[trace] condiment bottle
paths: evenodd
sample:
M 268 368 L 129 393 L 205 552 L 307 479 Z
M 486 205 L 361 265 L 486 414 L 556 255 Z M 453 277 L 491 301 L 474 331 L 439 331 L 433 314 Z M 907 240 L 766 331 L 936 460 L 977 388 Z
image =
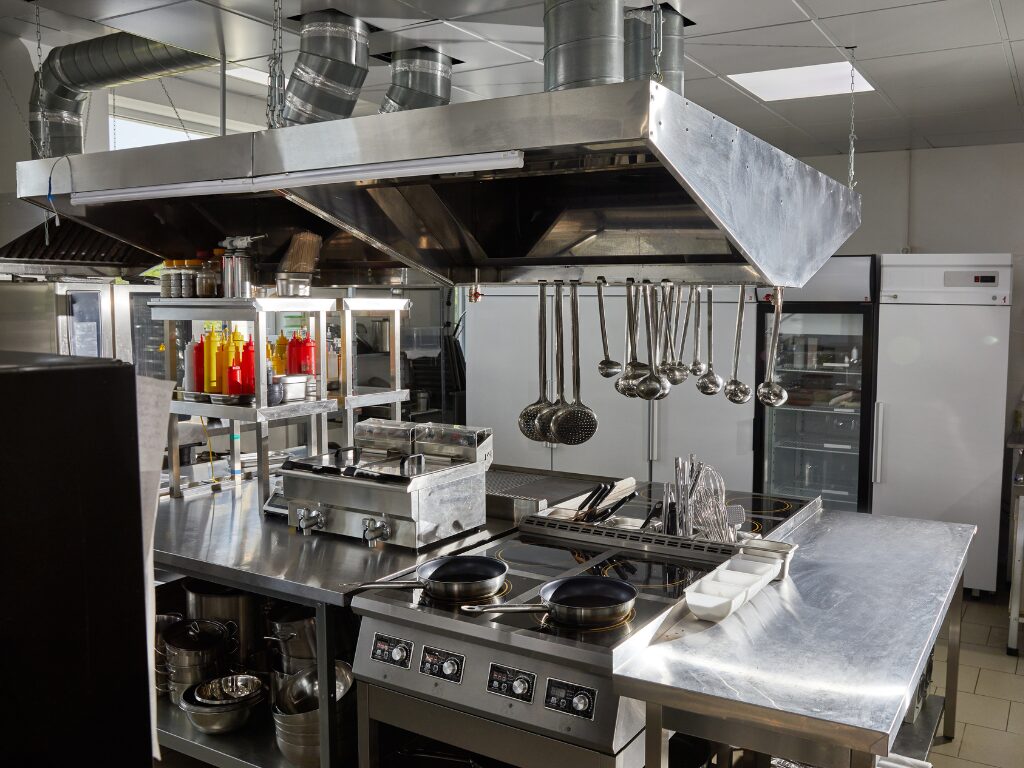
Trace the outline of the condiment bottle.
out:
M 316 371 L 315 361 L 316 357 L 316 342 L 308 335 L 302 343 L 300 348 L 299 369 L 299 374 L 315 375 Z
M 193 386 L 195 378 L 194 363 L 194 356 L 196 344 L 193 339 L 186 344 L 184 355 L 184 370 L 181 388 L 185 391 L 193 391 Z
M 248 342 L 244 343 L 241 361 L 241 386 L 244 394 L 253 394 L 255 390 L 254 384 L 255 380 L 255 365 L 254 344 L 250 335 Z
M 289 348 L 289 342 L 282 330 L 276 341 L 273 354 L 273 363 L 274 373 L 278 375 L 284 375 L 288 373 Z
M 230 365 L 227 370 L 227 387 L 224 394 L 233 395 L 238 395 L 245 394 L 244 390 L 244 386 L 242 382 L 242 367 L 239 365 Z
M 211 393 L 220 393 L 220 379 L 218 375 L 220 368 L 218 364 L 223 340 L 220 330 L 212 330 L 206 336 L 204 346 L 205 365 L 204 370 L 204 391 Z
M 192 382 L 193 391 L 200 392 L 205 390 L 205 346 L 203 338 L 202 337 L 194 344 L 193 355 L 193 366 L 194 378 Z
M 287 373 L 290 375 L 300 373 L 300 365 L 299 356 L 302 343 L 298 336 L 298 332 L 294 332 L 292 339 L 288 342 L 287 355 Z

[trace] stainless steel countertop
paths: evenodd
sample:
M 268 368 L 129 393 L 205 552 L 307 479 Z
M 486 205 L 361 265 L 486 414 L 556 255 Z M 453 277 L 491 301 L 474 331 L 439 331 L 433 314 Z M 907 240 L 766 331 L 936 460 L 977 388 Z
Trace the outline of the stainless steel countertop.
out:
M 489 519 L 483 528 L 469 536 L 419 552 L 383 544 L 373 549 L 356 540 L 327 534 L 301 535 L 292 531 L 282 519 L 264 517 L 259 509 L 257 484 L 252 480 L 243 482 L 240 488 L 213 493 L 201 491 L 180 499 L 162 498 L 156 520 L 154 550 L 156 567 L 302 602 L 322 602 L 338 605 L 347 605 L 347 585 L 384 578 L 408 569 L 431 558 L 476 546 L 510 531 L 516 526 L 511 520 Z
M 719 624 L 700 622 L 680 609 L 665 618 L 660 629 L 626 642 L 615 670 L 615 687 L 620 694 L 689 713 L 728 720 L 741 732 L 745 724 L 791 733 L 862 752 L 887 755 L 908 706 L 908 694 L 922 673 L 962 574 L 975 526 L 854 513 L 820 512 L 780 538 L 798 544 L 788 580 L 770 584 L 748 604 Z

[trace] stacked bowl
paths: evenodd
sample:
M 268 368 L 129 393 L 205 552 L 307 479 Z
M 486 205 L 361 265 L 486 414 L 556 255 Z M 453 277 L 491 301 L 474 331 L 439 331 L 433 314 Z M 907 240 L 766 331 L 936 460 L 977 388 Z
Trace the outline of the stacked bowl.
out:
M 301 768 L 314 768 L 320 764 L 320 744 L 319 691 L 317 669 L 315 665 L 291 676 L 281 690 L 273 709 L 276 741 L 279 749 L 289 762 Z M 351 667 L 343 661 L 335 661 L 335 698 L 339 702 L 354 684 Z
M 292 676 L 316 664 L 316 626 L 314 609 L 290 604 L 281 603 L 272 608 L 268 614 L 269 635 L 265 639 L 272 643 L 272 667 L 271 698 L 275 704 L 283 687 Z
M 155 621 L 155 680 L 157 694 L 161 695 L 169 691 L 167 672 L 165 661 L 165 644 L 162 636 L 170 627 L 182 620 L 183 616 L 179 613 L 156 614 Z
M 202 619 L 190 619 L 177 622 L 163 632 L 164 671 L 171 700 L 174 704 L 181 705 L 182 696 L 189 687 L 216 677 L 221 673 L 228 651 L 229 629 L 221 623 Z
M 212 734 L 228 733 L 241 727 L 247 722 L 252 711 L 265 697 L 265 689 L 258 677 L 246 674 L 238 674 L 209 680 L 190 686 L 183 692 L 179 705 L 193 725 L 203 733 Z

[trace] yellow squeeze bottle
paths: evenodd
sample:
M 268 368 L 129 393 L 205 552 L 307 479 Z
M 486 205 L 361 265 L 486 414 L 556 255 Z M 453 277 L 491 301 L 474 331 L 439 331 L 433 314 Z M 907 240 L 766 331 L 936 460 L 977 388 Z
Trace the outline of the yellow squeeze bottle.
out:
M 288 344 L 288 339 L 282 331 L 276 341 L 273 357 L 274 374 L 281 375 L 287 374 Z
M 222 334 L 216 329 L 205 334 L 204 347 L 204 391 L 208 393 L 218 393 L 221 380 L 218 365 L 219 359 L 218 354 L 222 344 Z

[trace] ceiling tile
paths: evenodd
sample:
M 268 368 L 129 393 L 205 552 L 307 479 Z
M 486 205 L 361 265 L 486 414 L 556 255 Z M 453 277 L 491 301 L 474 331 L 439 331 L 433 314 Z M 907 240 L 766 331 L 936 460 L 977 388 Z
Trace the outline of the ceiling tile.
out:
M 908 137 L 896 137 L 865 140 L 858 142 L 857 149 L 858 155 L 871 152 L 883 152 L 916 149 L 926 149 L 932 147 L 924 137 L 912 135 Z
M 1024 117 L 1019 109 L 1012 107 L 1006 109 L 974 111 L 913 116 L 909 119 L 916 133 L 926 136 L 959 133 L 974 133 L 990 131 L 1001 131 L 1024 130 Z
M 301 7 L 306 13 L 327 8 L 334 9 L 360 19 L 380 29 L 395 30 L 436 18 L 432 14 L 426 13 L 400 0 L 301 0 Z M 253 4 L 262 4 L 272 8 L 272 0 L 218 0 L 216 1 L 242 2 Z
M 928 134 L 926 137 L 930 144 L 936 147 L 950 147 L 1024 142 L 1024 129 L 1020 130 L 1008 130 L 975 132 L 951 134 Z
M 177 3 L 186 0 L 44 0 L 45 8 L 86 19 L 97 20 L 106 19 L 110 17 L 152 9 Z M 21 0 L 22 5 L 26 4 Z
M 542 59 L 544 51 L 543 5 L 535 3 L 523 7 L 475 15 L 452 22 L 455 26 L 524 55 L 532 59 Z
M 440 21 L 416 25 L 394 33 L 384 32 L 373 33 L 370 38 L 370 54 L 375 55 L 425 45 L 440 51 L 464 63 L 456 64 L 456 69 L 478 69 L 484 67 L 523 62 L 530 57 L 500 47 L 447 22 Z
M 265 0 L 199 0 L 205 4 L 221 8 L 272 24 L 274 16 L 274 4 Z M 297 31 L 300 26 L 298 19 L 290 18 L 300 14 L 302 0 L 282 0 L 282 8 L 284 19 L 284 28 Z
M 1016 67 L 1016 71 L 1019 79 L 1024 83 L 1024 40 L 1011 42 L 1010 44 L 1012 60 L 1011 65 Z
M 942 0 L 805 0 L 807 7 L 820 18 L 858 13 L 893 8 L 910 5 L 924 4 L 928 2 L 938 2 Z
M 695 37 L 719 33 L 804 21 L 806 17 L 791 0 L 758 0 L 754 2 L 747 0 L 686 0 L 683 6 L 685 16 L 695 22 L 695 26 L 686 28 L 687 37 Z
M 846 94 L 840 95 L 769 102 L 770 109 L 797 124 L 835 122 L 842 120 L 848 120 L 850 108 L 850 97 Z M 896 117 L 897 114 L 881 94 L 874 92 L 856 93 L 855 112 L 857 119 L 878 119 Z
M 128 32 L 215 57 L 225 55 L 231 62 L 269 54 L 272 44 L 272 28 L 266 24 L 229 12 L 223 11 L 195 0 L 189 0 L 183 3 L 115 18 L 109 21 L 111 25 Z M 284 32 L 284 50 L 295 50 L 298 46 L 298 36 L 289 32 Z
M 44 26 L 41 31 L 42 35 L 42 42 L 44 46 L 55 46 L 66 45 L 94 37 L 97 33 L 92 32 L 70 31 Z M 32 40 L 34 51 L 35 29 L 34 22 L 27 21 L 12 17 L 2 17 L 0 21 L 0 33 L 21 38 L 26 41 Z M 93 25 L 99 28 L 99 35 L 111 30 L 106 30 L 98 25 Z M 76 19 L 78 24 L 87 23 Z
M 752 30 L 715 35 L 694 39 L 686 44 L 688 55 L 703 65 L 721 74 L 732 74 L 843 61 L 843 57 L 835 50 L 810 21 Z
M 537 62 L 530 61 L 521 63 L 474 70 L 463 70 L 453 74 L 453 83 L 475 90 L 482 85 L 507 85 L 540 84 L 543 91 L 544 73 L 543 65 Z
M 856 55 L 859 60 L 881 57 L 978 45 L 997 42 L 1001 39 L 989 0 L 940 0 L 940 1 L 830 18 L 821 22 L 841 45 L 857 45 Z
M 685 96 L 717 115 L 751 132 L 768 129 L 790 127 L 787 121 L 771 112 L 755 99 L 720 80 L 703 79 L 686 84 Z
M 793 128 L 777 128 L 751 131 L 755 135 L 777 148 L 794 156 L 807 156 L 827 154 L 834 154 L 840 151 L 842 143 L 818 141 Z
M 856 123 L 857 145 L 862 141 L 899 137 L 910 137 L 915 133 L 910 122 L 902 118 L 888 118 L 879 120 L 861 120 Z M 844 145 L 848 144 L 849 132 L 849 121 L 838 121 L 833 123 L 815 124 L 801 124 L 802 128 L 815 139 L 825 142 L 837 142 Z
M 430 18 L 452 20 L 475 16 L 484 15 L 494 10 L 496 3 L 492 0 L 401 0 L 406 4 L 423 12 Z M 504 9 L 498 13 L 503 13 L 509 9 L 536 4 L 536 0 L 506 0 L 500 4 Z M 541 7 L 541 23 L 542 25 L 543 3 Z
M 1000 0 L 1000 5 L 1010 39 L 1013 40 L 1024 40 L 1024 4 L 1018 0 Z

